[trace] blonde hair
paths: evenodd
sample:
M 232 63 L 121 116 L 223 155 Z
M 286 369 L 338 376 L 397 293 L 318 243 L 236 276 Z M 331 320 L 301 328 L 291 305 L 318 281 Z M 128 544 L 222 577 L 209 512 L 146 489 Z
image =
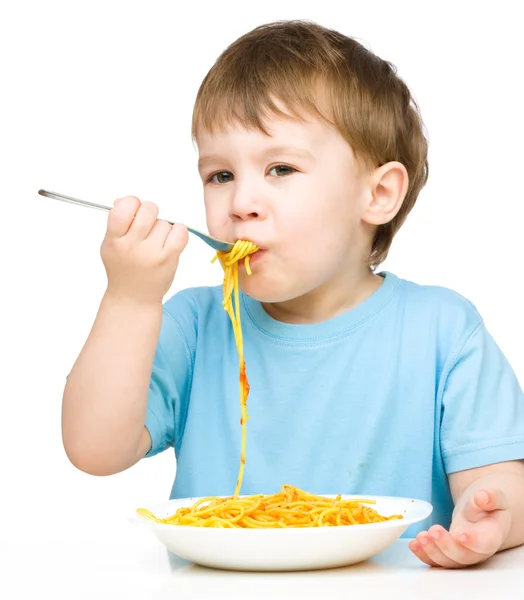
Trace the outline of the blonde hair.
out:
M 372 242 L 369 264 L 373 269 L 386 258 L 394 236 L 405 221 L 428 177 L 428 144 L 418 107 L 407 86 L 398 75 L 395 66 L 377 56 L 354 39 L 310 21 L 294 20 L 275 22 L 259 26 L 236 40 L 221 54 L 204 79 L 198 91 L 193 112 L 192 135 L 195 141 L 200 128 L 212 132 L 236 120 L 247 128 L 255 128 L 267 134 L 263 121 L 270 115 L 287 116 L 274 102 L 278 99 L 294 117 L 300 118 L 306 113 L 315 115 L 336 127 L 350 145 L 358 158 L 370 169 L 396 160 L 404 165 L 409 177 L 409 186 L 401 208 L 392 221 L 377 227 Z M 322 110 L 327 99 L 328 111 Z

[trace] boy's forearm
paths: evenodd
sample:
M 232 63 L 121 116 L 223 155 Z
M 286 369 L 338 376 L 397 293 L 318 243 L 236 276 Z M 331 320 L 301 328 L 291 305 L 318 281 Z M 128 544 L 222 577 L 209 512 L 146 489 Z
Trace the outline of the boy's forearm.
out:
M 466 502 L 477 490 L 491 488 L 499 489 L 503 491 L 508 501 L 508 507 L 511 517 L 511 523 L 505 539 L 499 550 L 503 550 L 524 544 L 524 476 L 517 473 L 510 472 L 506 473 L 492 473 L 484 475 L 474 480 L 464 491 L 458 500 L 456 504 L 454 512 L 459 511 Z
M 120 471 L 131 465 L 144 428 L 147 409 L 148 389 L 153 361 L 162 321 L 162 304 L 139 304 L 112 297 L 106 293 L 102 301 L 90 334 L 68 378 L 64 391 L 62 415 L 63 441 L 68 456 L 75 466 L 93 474 L 108 474 Z

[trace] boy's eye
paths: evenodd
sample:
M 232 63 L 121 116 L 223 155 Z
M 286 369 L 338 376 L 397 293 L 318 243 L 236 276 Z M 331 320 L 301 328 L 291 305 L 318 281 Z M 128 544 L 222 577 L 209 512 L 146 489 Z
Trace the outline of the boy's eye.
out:
M 290 175 L 292 173 L 296 171 L 294 168 L 286 165 L 278 165 L 276 166 L 271 168 L 269 172 L 275 171 L 277 177 Z
M 208 181 L 213 183 L 220 184 L 225 184 L 230 182 L 234 179 L 234 175 L 228 171 L 222 171 L 213 174 L 209 176 Z M 278 177 L 288 176 L 297 170 L 287 165 L 278 165 L 269 169 L 269 174 Z
M 214 183 L 223 184 L 230 182 L 233 178 L 233 174 L 231 172 L 223 171 L 221 172 L 215 173 L 210 176 L 208 180 L 209 181 Z

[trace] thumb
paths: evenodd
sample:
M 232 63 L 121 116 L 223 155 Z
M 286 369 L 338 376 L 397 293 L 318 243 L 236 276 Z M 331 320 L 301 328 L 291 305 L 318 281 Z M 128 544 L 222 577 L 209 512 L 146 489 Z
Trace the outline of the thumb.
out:
M 497 488 L 493 489 L 485 489 L 477 490 L 467 502 L 463 512 L 465 518 L 471 522 L 476 522 L 482 518 L 488 513 L 498 510 L 503 510 L 507 509 L 507 500 L 505 495 L 500 489 Z

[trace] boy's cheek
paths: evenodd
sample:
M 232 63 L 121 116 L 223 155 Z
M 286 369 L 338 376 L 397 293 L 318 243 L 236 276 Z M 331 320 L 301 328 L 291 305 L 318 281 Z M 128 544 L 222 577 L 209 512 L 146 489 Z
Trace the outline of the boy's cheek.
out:
M 229 225 L 230 223 L 228 214 L 222 215 L 215 210 L 208 210 L 206 207 L 206 223 L 208 231 L 212 236 L 222 239 L 226 240 L 231 236 L 229 230 Z

